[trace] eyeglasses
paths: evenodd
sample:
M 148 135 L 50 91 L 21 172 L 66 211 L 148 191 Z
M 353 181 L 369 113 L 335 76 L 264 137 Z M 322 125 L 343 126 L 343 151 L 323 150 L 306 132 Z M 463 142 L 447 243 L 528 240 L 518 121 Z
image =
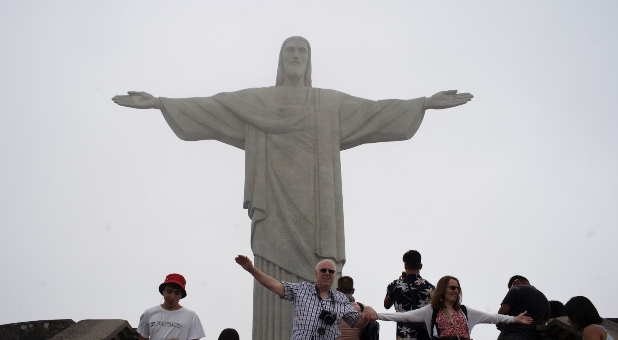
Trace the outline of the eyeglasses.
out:
M 327 271 L 331 274 L 335 274 L 335 270 L 323 268 L 320 268 L 320 272 L 322 273 L 326 273 Z
M 450 290 L 454 291 L 457 290 L 461 291 L 461 288 L 458 286 L 446 286 L 451 289 Z

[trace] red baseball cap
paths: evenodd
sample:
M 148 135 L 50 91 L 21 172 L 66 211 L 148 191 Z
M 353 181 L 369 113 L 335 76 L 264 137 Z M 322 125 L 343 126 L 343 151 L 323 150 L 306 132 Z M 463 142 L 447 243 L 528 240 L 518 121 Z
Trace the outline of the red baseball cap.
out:
M 174 283 L 180 286 L 182 290 L 182 298 L 185 298 L 187 295 L 185 287 L 186 286 L 186 282 L 185 278 L 181 275 L 179 274 L 173 273 L 168 275 L 167 275 L 164 282 L 159 287 L 159 291 L 163 296 L 163 290 L 165 286 L 169 283 Z

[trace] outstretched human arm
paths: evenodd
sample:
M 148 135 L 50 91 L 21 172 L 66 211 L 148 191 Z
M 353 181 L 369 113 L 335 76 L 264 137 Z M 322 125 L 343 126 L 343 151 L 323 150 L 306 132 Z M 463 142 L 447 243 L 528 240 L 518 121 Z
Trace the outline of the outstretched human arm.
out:
M 377 320 L 378 316 L 375 310 L 370 306 L 365 306 L 364 309 L 354 326 L 356 328 L 362 328 L 364 327 L 370 322 Z
M 532 318 L 525 315 L 528 312 L 524 312 L 514 317 L 512 316 L 499 314 L 487 313 L 467 307 L 467 313 L 469 328 L 471 332 L 474 326 L 479 323 L 510 323 L 531 324 L 533 320 Z
M 260 271 L 260 270 L 253 266 L 252 261 L 246 256 L 242 255 L 238 255 L 235 260 L 241 267 L 247 271 L 261 284 L 266 288 L 277 294 L 282 298 L 285 296 L 285 291 L 283 283 Z
M 435 94 L 430 97 L 426 98 L 424 104 L 423 109 L 444 109 L 462 105 L 469 101 L 474 97 L 469 93 L 457 93 L 457 90 L 450 90 L 446 91 L 442 91 Z
M 428 305 L 421 308 L 404 312 L 398 313 L 378 313 L 378 320 L 388 321 L 405 322 L 430 322 L 433 309 Z
M 506 303 L 502 303 L 497 313 L 499 314 L 508 315 L 509 315 L 511 308 L 511 306 L 510 305 Z M 502 325 L 501 321 L 500 323 L 496 323 L 496 328 L 501 331 Z
M 533 320 L 532 318 L 525 315 L 526 313 L 527 315 L 527 311 L 525 311 L 514 317 L 514 321 L 515 323 L 526 324 L 531 324 Z
M 127 107 L 139 109 L 162 109 L 163 105 L 159 98 L 155 97 L 150 94 L 146 92 L 132 91 L 127 91 L 128 95 L 115 95 L 112 99 L 116 104 Z

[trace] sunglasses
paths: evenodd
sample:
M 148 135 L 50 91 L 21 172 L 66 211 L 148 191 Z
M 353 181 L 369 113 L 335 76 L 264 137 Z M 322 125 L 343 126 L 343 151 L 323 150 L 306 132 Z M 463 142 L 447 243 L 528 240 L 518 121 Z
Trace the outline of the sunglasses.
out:
M 331 274 L 335 274 L 335 270 L 323 268 L 320 268 L 320 272 L 323 273 L 329 272 Z
M 461 288 L 458 286 L 446 286 L 451 289 L 450 290 L 454 291 L 457 290 L 461 291 Z

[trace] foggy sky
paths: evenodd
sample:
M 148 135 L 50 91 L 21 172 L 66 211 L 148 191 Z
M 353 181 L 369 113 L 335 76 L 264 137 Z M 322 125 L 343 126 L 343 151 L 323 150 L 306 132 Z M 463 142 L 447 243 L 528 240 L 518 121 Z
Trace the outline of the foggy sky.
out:
M 0 2 L 0 103 L 5 107 L 0 117 L 0 228 L 0 286 L 6 294 L 0 312 L 0 324 L 49 319 L 126 319 L 135 328 L 142 312 L 162 301 L 157 289 L 167 273 L 178 272 L 186 276 L 188 297 L 180 303 L 198 313 L 210 340 L 227 327 L 236 328 L 245 340 L 251 336 L 253 278 L 233 262 L 236 254 L 250 255 L 250 220 L 243 209 L 244 151 L 215 141 L 184 142 L 176 138 L 157 110 L 137 110 L 116 106 L 110 98 L 134 89 L 166 97 L 195 97 L 248 88 L 274 86 L 279 46 L 287 36 L 302 35 L 312 44 L 313 85 L 373 100 L 429 96 L 438 91 L 456 89 L 476 96 L 469 104 L 448 110 L 428 111 L 418 133 L 409 141 L 359 146 L 341 153 L 347 258 L 344 274 L 355 278 L 356 299 L 381 311 L 386 286 L 403 271 L 402 254 L 412 248 L 424 255 L 421 275 L 433 283 L 446 274 L 460 278 L 464 304 L 479 310 L 497 312 L 511 275 L 524 275 L 550 299 L 564 301 L 577 294 L 589 297 L 603 317 L 618 317 L 612 285 L 618 278 L 614 268 L 618 193 L 618 95 L 617 3 L 610 1 L 497 1 L 436 2 L 398 1 L 375 2 L 191 1 L 7 1 Z M 498 337 L 494 325 L 477 325 L 471 335 L 479 340 Z M 396 323 L 381 322 L 383 338 L 392 337 Z

